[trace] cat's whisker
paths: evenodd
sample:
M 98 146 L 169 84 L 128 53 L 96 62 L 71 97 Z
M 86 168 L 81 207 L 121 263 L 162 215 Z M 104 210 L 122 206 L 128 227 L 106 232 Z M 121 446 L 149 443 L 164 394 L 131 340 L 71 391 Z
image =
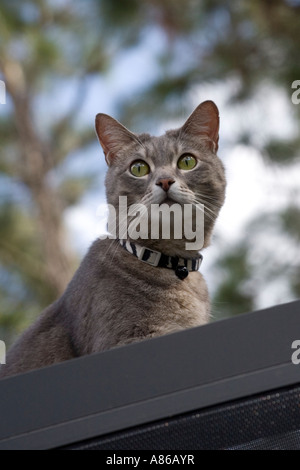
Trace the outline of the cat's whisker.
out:
M 213 204 L 217 207 L 221 208 L 222 206 L 222 204 L 220 203 L 218 198 L 213 197 L 209 195 L 198 192 L 195 192 L 195 195 L 203 199 L 207 200 L 212 201 L 212 205 Z
M 213 210 L 208 207 L 202 202 L 196 199 L 195 198 L 194 202 L 196 205 L 200 205 L 201 209 L 206 216 L 213 221 L 215 221 L 217 216 L 217 214 Z M 204 207 L 202 210 L 202 206 Z M 208 211 L 210 212 L 207 212 Z
M 143 205 L 148 207 L 149 208 L 151 206 L 153 199 L 152 195 L 149 195 L 149 197 L 143 197 L 141 200 L 141 204 L 143 204 Z
M 216 215 L 218 214 L 219 209 L 213 205 L 206 201 L 202 201 L 201 199 L 197 199 L 197 201 L 205 206 L 205 207 Z
M 196 198 L 195 196 L 194 201 L 200 204 L 203 204 L 205 207 L 216 215 L 218 214 L 219 208 L 212 204 L 207 201 L 202 200 L 201 198 Z
M 206 202 L 206 203 L 211 205 L 212 207 L 219 208 L 222 206 L 213 200 L 209 199 L 204 196 L 200 194 L 195 193 L 196 198 L 200 199 Z
M 207 207 L 201 203 L 200 203 L 196 201 L 195 200 L 195 205 L 197 205 L 198 209 L 200 209 L 203 214 L 207 217 L 214 222 L 216 217 L 214 217 L 209 213 L 206 212 Z
M 201 203 L 213 210 L 216 214 L 218 214 L 220 209 L 220 206 L 217 204 L 211 202 L 198 195 L 196 195 L 195 198 L 197 200 Z

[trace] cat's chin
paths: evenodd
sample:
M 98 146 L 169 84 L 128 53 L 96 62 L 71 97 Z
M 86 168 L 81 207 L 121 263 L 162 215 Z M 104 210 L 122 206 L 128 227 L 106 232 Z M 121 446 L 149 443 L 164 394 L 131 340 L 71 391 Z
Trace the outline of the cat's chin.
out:
M 167 197 L 168 198 L 166 198 L 158 205 L 161 206 L 162 204 L 166 204 L 171 207 L 174 204 L 178 204 L 178 202 L 176 202 L 176 201 L 172 199 Z
M 183 199 L 178 197 L 178 199 L 175 197 L 166 196 L 159 204 L 159 206 L 160 206 L 164 204 L 168 205 L 170 207 L 173 205 L 180 205 L 183 209 L 184 205 L 185 204 L 192 204 L 192 203 L 189 199 L 183 200 L 181 200 Z

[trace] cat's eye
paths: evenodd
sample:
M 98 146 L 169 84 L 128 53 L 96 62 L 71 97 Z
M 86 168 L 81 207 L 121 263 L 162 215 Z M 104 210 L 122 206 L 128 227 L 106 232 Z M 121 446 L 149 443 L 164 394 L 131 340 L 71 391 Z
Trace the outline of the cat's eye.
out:
M 189 170 L 193 169 L 196 165 L 197 161 L 195 157 L 189 154 L 185 154 L 180 157 L 177 163 L 178 168 L 182 170 Z
M 130 170 L 132 174 L 133 175 L 137 177 L 141 177 L 146 175 L 150 172 L 150 168 L 148 164 L 142 160 L 137 160 L 131 165 Z

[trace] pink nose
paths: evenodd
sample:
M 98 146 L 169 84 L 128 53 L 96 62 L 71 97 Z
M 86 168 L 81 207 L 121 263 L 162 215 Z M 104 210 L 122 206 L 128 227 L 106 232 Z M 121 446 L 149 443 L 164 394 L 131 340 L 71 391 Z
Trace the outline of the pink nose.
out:
M 167 192 L 170 188 L 170 187 L 175 181 L 173 179 L 169 178 L 162 178 L 164 179 L 159 179 L 156 183 L 156 185 L 160 186 L 163 190 Z

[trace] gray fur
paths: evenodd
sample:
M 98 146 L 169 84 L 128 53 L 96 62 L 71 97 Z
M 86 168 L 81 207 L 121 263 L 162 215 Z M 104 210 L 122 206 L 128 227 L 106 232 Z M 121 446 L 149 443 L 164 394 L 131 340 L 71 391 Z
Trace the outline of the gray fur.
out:
M 140 261 L 126 251 L 114 240 L 95 240 L 63 295 L 43 312 L 36 321 L 17 341 L 8 353 L 5 365 L 1 366 L 0 377 L 23 372 L 91 353 L 204 324 L 209 321 L 210 307 L 206 284 L 200 272 L 193 272 L 183 281 L 178 278 L 173 270 L 153 267 Z M 176 203 L 190 203 L 197 192 L 197 201 L 206 204 L 205 217 L 205 247 L 209 245 L 212 230 L 220 208 L 224 202 L 225 180 L 223 165 L 215 153 L 218 145 L 218 110 L 211 101 L 200 104 L 181 129 L 169 131 L 162 137 L 152 137 L 147 134 L 137 135 L 133 134 L 112 118 L 101 113 L 96 119 L 96 130 L 109 166 L 106 179 L 107 202 L 118 207 L 118 196 L 127 195 L 129 204 L 146 201 L 149 205 L 161 197 L 156 183 L 159 178 L 172 177 L 176 182 L 173 196 Z M 185 251 L 185 240 L 145 240 L 139 243 L 170 255 L 193 257 L 195 253 Z M 151 172 L 147 177 L 135 178 L 128 171 L 132 161 L 143 158 L 150 166 Z M 189 152 L 196 156 L 199 161 L 195 170 L 183 171 L 178 169 L 176 163 L 181 154 Z

